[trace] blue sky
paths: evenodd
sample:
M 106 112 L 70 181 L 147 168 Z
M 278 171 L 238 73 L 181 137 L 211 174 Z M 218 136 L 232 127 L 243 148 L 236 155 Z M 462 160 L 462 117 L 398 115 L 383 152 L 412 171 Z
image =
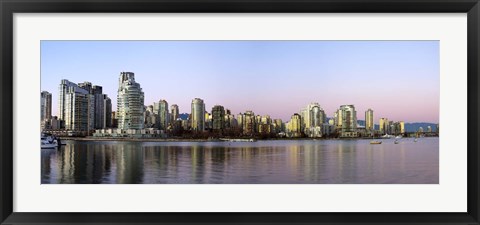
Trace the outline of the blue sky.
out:
M 252 110 L 257 114 L 288 120 L 292 114 L 297 112 L 311 102 L 318 102 L 330 118 L 341 104 L 355 104 L 358 119 L 364 119 L 364 112 L 369 108 L 373 109 L 376 124 L 381 116 L 397 121 L 439 123 L 439 41 L 433 41 L 41 41 L 41 88 L 53 94 L 53 114 L 57 115 L 58 87 L 62 78 L 77 83 L 88 81 L 103 87 L 104 92 L 110 96 L 115 112 L 119 73 L 123 71 L 134 72 L 136 80 L 140 83 L 145 93 L 145 106 L 161 99 L 166 99 L 170 105 L 178 104 L 181 113 L 189 113 L 191 100 L 197 97 L 204 99 L 208 112 L 214 105 L 219 104 L 231 109 L 234 114 L 248 110 Z

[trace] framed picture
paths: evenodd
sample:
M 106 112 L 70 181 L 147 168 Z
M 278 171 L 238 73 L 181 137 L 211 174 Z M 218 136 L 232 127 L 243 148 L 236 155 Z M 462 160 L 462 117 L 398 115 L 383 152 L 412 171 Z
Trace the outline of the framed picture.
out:
M 212 224 L 302 224 L 311 223 L 340 224 L 479 224 L 479 164 L 478 145 L 479 7 L 478 0 L 456 1 L 327 1 L 317 0 L 305 2 L 283 1 L 102 1 L 40 1 L 1 1 L 2 15 L 2 94 L 1 215 L 2 224 L 117 224 Z

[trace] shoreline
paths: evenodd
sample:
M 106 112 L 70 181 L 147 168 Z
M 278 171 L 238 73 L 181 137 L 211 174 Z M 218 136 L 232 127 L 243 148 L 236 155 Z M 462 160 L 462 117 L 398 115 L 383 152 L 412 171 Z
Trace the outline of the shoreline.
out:
M 81 137 L 60 137 L 61 140 L 86 141 L 95 141 L 100 142 L 109 141 L 132 142 L 229 142 L 228 140 L 212 139 L 192 139 L 170 138 L 115 138 Z M 271 138 L 269 139 L 253 139 L 256 141 L 283 141 L 287 140 L 291 141 L 300 140 L 312 140 L 316 141 L 329 140 L 389 140 L 391 139 L 373 138 L 375 139 L 369 138 Z M 231 141 L 234 142 L 248 142 L 249 138 L 234 138 L 237 140 L 246 140 L 244 141 Z M 412 138 L 410 137 L 402 137 L 405 138 Z M 395 138 L 391 138 L 392 141 Z

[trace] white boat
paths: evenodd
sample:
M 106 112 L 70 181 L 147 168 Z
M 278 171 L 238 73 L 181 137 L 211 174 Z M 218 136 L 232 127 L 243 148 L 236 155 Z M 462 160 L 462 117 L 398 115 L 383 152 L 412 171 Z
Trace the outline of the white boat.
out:
M 401 139 L 403 137 L 401 135 L 397 135 L 396 138 L 397 139 Z
M 58 144 L 57 140 L 50 136 L 41 136 L 41 149 L 53 149 L 58 147 Z
M 221 138 L 219 139 L 223 141 L 236 142 L 254 142 L 257 140 L 253 139 L 231 139 L 225 138 Z
M 395 139 L 394 144 L 398 144 L 399 142 L 400 141 L 396 140 Z
M 383 139 L 389 139 L 393 137 L 393 135 L 386 134 L 380 137 Z

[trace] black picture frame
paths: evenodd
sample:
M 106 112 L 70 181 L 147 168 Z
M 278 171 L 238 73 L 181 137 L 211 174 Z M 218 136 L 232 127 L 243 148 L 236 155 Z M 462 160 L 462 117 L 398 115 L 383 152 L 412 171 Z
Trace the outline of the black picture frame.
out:
M 81 0 L 0 0 L 1 16 L 1 39 L 0 44 L 2 51 L 0 63 L 1 73 L 0 79 L 1 87 L 1 128 L 0 141 L 1 145 L 0 162 L 0 200 L 1 204 L 0 221 L 4 224 L 179 224 L 331 224 L 480 224 L 479 189 L 479 145 L 478 130 L 480 126 L 478 116 L 480 112 L 479 100 L 480 76 L 479 69 L 480 35 L 479 37 L 480 7 L 479 0 L 334 0 L 166 0 Z M 462 12 L 468 14 L 468 127 L 468 163 L 468 213 L 462 213 L 212 213 L 53 213 L 23 213 L 13 212 L 13 131 L 13 49 L 13 13 L 84 13 L 124 13 L 128 12 L 143 13 L 163 12 L 174 13 L 330 13 L 451 13 Z

